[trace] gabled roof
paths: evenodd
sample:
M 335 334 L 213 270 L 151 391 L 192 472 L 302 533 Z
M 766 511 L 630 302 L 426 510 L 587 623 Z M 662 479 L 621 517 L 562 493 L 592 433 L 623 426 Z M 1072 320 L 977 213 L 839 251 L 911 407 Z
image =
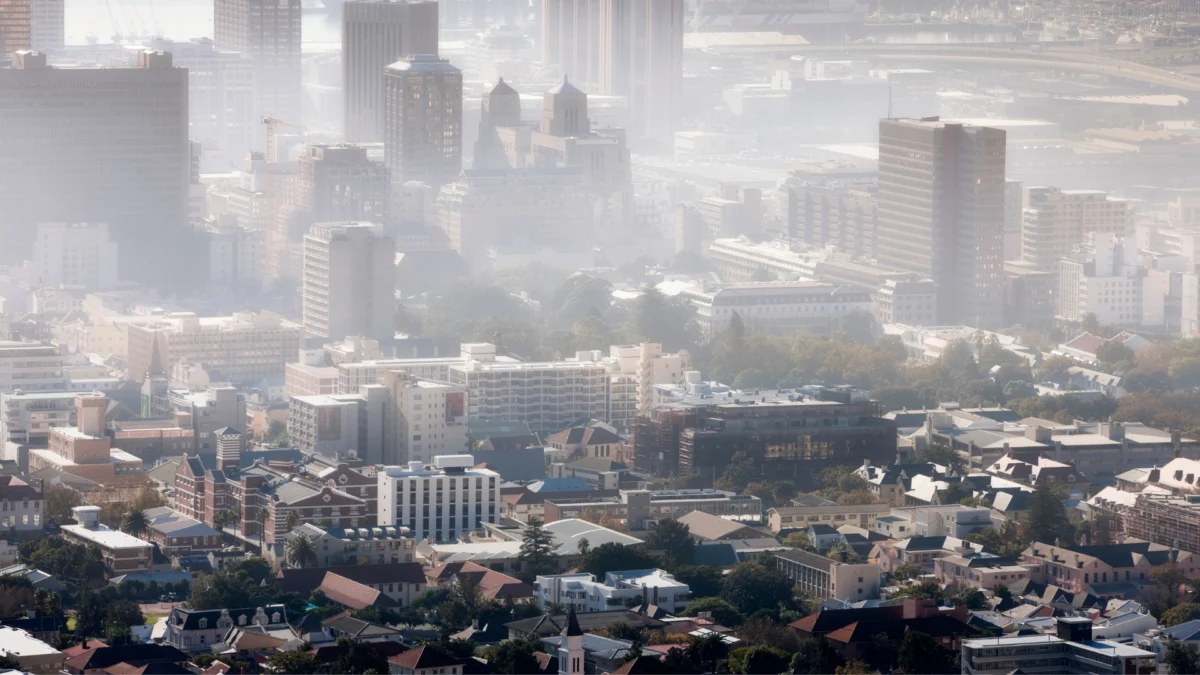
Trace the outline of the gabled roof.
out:
M 417 670 L 433 668 L 444 668 L 459 665 L 461 662 L 431 645 L 425 645 L 420 647 L 403 652 L 388 659 L 389 664 L 410 670 Z
M 132 644 L 128 645 L 107 646 L 84 652 L 77 656 L 66 660 L 67 667 L 76 671 L 98 670 L 110 667 L 123 662 L 133 665 L 143 665 L 149 663 L 182 663 L 188 660 L 187 654 L 172 646 L 149 644 Z
M 627 471 L 629 467 L 624 463 L 612 460 L 608 458 L 594 457 L 585 457 L 569 463 L 568 468 L 590 472 L 602 473 L 607 472 L 620 472 Z
M 739 522 L 723 518 L 719 516 L 699 511 L 693 511 L 678 518 L 678 522 L 686 526 L 692 536 L 702 539 L 712 541 L 764 537 L 764 533 Z
M 41 490 L 36 489 L 26 482 L 15 476 L 8 475 L 0 476 L 0 501 L 11 501 L 40 500 L 43 498 Z
M 425 584 L 426 581 L 422 566 L 418 563 L 389 563 L 391 564 L 337 566 L 326 568 L 286 568 L 277 573 L 276 578 L 281 591 L 288 592 L 308 593 L 321 584 L 326 574 L 330 572 L 364 585 L 373 585 L 387 583 L 406 583 Z
M 331 600 L 340 604 L 356 610 L 360 610 L 373 606 L 392 606 L 396 603 L 379 590 L 347 578 L 333 572 L 327 572 L 318 588 Z
M 571 427 L 550 436 L 547 440 L 549 444 L 576 445 L 582 445 L 587 446 L 599 444 L 621 443 L 620 437 L 608 430 L 601 427 Z
M 581 628 L 586 632 L 623 623 L 635 628 L 646 628 L 651 630 L 665 627 L 668 623 L 627 610 L 610 610 L 612 611 L 588 612 L 577 615 L 577 620 Z M 567 616 L 563 615 L 552 616 L 544 615 L 505 624 L 510 630 L 522 634 L 534 634 L 545 637 L 561 635 L 567 624 Z
M 611 675 L 663 675 L 673 672 L 659 659 L 651 656 L 643 655 L 629 661 L 617 668 L 611 671 Z

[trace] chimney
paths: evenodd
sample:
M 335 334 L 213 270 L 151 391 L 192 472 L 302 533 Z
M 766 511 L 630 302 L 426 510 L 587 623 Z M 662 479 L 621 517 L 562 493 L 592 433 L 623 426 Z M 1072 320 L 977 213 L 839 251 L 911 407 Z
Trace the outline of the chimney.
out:
M 1181 444 L 1182 438 L 1180 429 L 1171 429 L 1170 431 L 1173 450 L 1173 458 L 1180 458 L 1182 449 Z

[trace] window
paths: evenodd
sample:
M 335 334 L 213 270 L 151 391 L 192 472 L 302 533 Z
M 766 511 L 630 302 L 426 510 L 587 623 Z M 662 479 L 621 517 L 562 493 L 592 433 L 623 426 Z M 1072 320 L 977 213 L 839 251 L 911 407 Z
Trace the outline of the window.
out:
M 206 618 L 201 618 L 198 622 L 198 627 L 201 629 L 206 629 L 207 627 L 207 623 L 208 623 Z

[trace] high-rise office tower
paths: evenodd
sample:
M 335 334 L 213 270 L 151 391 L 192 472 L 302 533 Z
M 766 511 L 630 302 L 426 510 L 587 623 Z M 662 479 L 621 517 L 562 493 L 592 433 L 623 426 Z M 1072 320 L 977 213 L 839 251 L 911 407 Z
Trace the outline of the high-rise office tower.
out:
M 0 69 L 0 98 L 5 107 L 0 132 L 0 228 L 0 255 L 19 261 L 30 256 L 37 222 L 106 222 L 119 249 L 119 277 L 125 281 L 178 284 L 188 281 L 186 262 L 192 259 L 186 245 L 191 153 L 188 137 L 188 72 L 173 66 L 171 54 L 141 51 L 136 68 L 54 68 L 47 65 L 44 53 L 17 52 L 12 69 Z
M 394 242 L 384 235 L 382 225 L 377 223 L 330 222 L 314 224 L 304 239 L 302 290 L 303 298 L 302 309 L 305 332 L 308 336 L 338 341 L 346 336 L 361 336 L 377 339 L 390 339 L 394 332 Z
M 659 137 L 669 136 L 678 124 L 682 91 L 682 48 L 684 25 L 684 0 L 542 0 L 542 61 L 549 65 L 557 65 L 574 81 L 593 93 L 628 97 L 633 130 L 644 135 Z
M 293 124 L 299 122 L 302 114 L 301 75 L 301 0 L 214 0 L 214 45 L 219 50 L 236 51 L 251 59 L 255 65 L 255 90 L 258 116 L 275 116 Z
M 27 50 L 31 48 L 31 0 L 0 0 L 0 56 L 7 56 L 19 50 Z
M 385 86 L 385 157 L 394 181 L 418 180 L 435 185 L 452 180 L 460 174 L 462 163 L 462 73 L 447 60 L 431 55 L 413 55 L 388 65 Z
M 32 48 L 39 51 L 53 52 L 63 49 L 65 42 L 65 0 L 31 0 L 31 36 Z
M 352 221 L 387 222 L 391 186 L 388 168 L 382 163 L 369 159 L 365 147 L 349 145 L 314 145 L 308 147 L 298 160 L 298 178 L 296 204 L 309 220 L 308 225 L 319 222 Z
M 409 54 L 438 54 L 438 3 L 427 0 L 348 0 L 342 7 L 342 49 L 345 140 L 352 143 L 383 141 L 384 99 L 384 68 Z
M 937 117 L 920 119 L 887 119 L 880 121 L 877 233 L 879 263 L 889 267 L 914 272 L 934 280 L 937 290 L 937 320 L 943 323 L 995 327 L 1003 321 L 1003 284 L 1002 251 L 1004 224 L 1005 158 L 1005 130 L 940 121 Z

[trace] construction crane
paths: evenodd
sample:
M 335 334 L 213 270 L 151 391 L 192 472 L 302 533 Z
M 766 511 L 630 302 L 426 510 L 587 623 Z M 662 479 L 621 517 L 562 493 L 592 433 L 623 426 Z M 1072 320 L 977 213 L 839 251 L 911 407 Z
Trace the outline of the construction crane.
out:
M 282 127 L 293 128 L 305 132 L 306 130 L 304 126 L 288 122 L 279 118 L 270 116 L 262 118 L 262 123 L 266 128 L 266 163 L 271 164 L 276 162 L 276 127 Z

